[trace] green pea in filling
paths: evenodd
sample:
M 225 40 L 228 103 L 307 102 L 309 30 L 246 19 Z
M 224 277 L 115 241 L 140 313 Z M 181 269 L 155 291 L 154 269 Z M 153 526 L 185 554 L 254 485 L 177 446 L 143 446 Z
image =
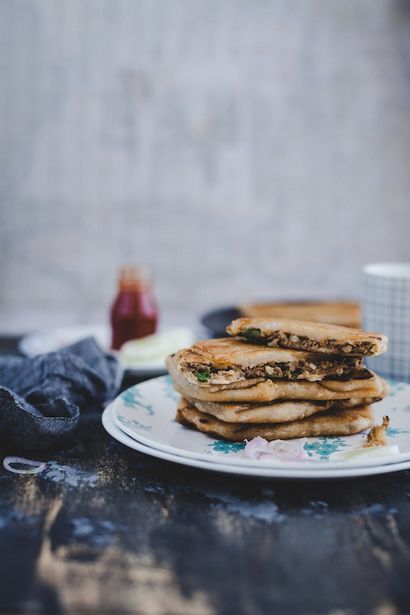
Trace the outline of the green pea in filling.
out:
M 197 370 L 195 375 L 196 375 L 198 381 L 203 382 L 207 382 L 210 380 L 211 376 L 210 372 L 206 370 Z
M 257 328 L 249 328 L 245 330 L 244 329 L 243 334 L 244 336 L 250 339 L 259 339 L 261 336 L 261 330 Z

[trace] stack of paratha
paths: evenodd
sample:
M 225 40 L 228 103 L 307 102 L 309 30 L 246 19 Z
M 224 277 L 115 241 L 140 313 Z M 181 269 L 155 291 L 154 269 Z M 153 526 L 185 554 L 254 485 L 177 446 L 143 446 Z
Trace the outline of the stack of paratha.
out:
M 261 436 L 268 440 L 315 436 L 346 435 L 360 432 L 371 426 L 373 421 L 371 404 L 383 398 L 387 392 L 387 383 L 363 366 L 363 357 L 383 353 L 387 347 L 386 336 L 327 324 L 303 321 L 254 318 L 242 318 L 232 322 L 226 330 L 233 337 L 201 341 L 168 357 L 167 364 L 175 388 L 182 396 L 178 406 L 176 420 L 218 437 L 236 441 Z

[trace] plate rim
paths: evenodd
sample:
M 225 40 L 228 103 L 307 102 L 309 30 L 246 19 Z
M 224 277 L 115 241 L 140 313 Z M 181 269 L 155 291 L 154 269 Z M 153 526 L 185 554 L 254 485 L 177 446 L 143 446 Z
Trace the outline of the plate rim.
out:
M 389 465 L 399 463 L 410 460 L 410 451 L 391 457 L 382 457 L 371 459 L 366 459 L 357 461 L 353 460 L 324 462 L 325 461 L 313 461 L 309 464 L 306 462 L 280 462 L 280 469 L 288 468 L 305 471 L 312 469 L 314 464 L 316 470 L 328 471 L 345 468 L 375 467 L 381 465 Z M 117 405 L 122 403 L 121 397 L 125 390 L 111 402 L 114 421 L 117 427 L 128 436 L 146 446 L 172 454 L 189 458 L 202 460 L 207 462 L 218 463 L 220 458 L 218 455 L 189 451 L 185 451 L 175 446 L 159 443 L 135 430 L 124 425 L 119 421 L 116 413 Z M 239 457 L 237 458 L 226 458 L 223 464 L 228 465 L 252 467 L 272 467 L 272 463 L 268 461 L 255 460 Z M 159 387 L 167 376 L 160 376 L 131 386 L 126 391 L 143 388 L 154 385 L 156 381 Z
M 352 468 L 344 470 L 332 470 L 325 473 L 315 470 L 306 470 L 302 474 L 295 470 L 288 470 L 275 467 L 265 468 L 253 468 L 215 463 L 193 459 L 164 452 L 147 446 L 131 438 L 117 427 L 112 417 L 112 404 L 109 404 L 102 413 L 102 424 L 107 433 L 117 441 L 129 448 L 156 458 L 186 466 L 227 474 L 232 474 L 249 478 L 270 478 L 300 480 L 307 480 L 346 479 L 385 474 L 410 469 L 410 460 L 396 464 L 382 465 L 374 467 Z
M 131 449 L 155 458 L 189 467 L 202 469 L 221 473 L 250 478 L 304 480 L 318 480 L 341 479 L 360 478 L 368 476 L 376 476 L 410 469 L 410 461 L 405 461 L 401 463 L 361 468 L 348 468 L 324 473 L 319 470 L 309 470 L 302 473 L 297 470 L 288 470 L 275 467 L 265 468 L 250 468 L 219 463 L 213 463 L 172 454 L 149 447 L 131 438 L 117 427 L 112 417 L 111 404 L 105 408 L 102 417 L 102 424 L 107 433 L 117 441 Z

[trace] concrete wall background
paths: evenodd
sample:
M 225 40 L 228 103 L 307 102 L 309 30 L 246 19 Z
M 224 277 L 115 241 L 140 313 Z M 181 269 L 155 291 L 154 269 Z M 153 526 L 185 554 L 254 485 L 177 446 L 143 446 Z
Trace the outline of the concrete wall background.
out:
M 389 0 L 168 0 L 0 0 L 0 306 L 3 316 L 22 308 L 72 311 L 80 321 L 104 316 L 114 290 L 116 271 L 122 262 L 147 262 L 153 267 L 159 299 L 164 311 L 195 313 L 210 306 L 263 296 L 354 295 L 360 291 L 360 266 L 367 261 L 409 259 L 410 183 L 410 11 L 408 2 Z

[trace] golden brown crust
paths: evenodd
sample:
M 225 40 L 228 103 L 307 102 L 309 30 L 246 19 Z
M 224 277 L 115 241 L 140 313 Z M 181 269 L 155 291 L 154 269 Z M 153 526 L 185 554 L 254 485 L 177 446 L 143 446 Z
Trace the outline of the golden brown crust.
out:
M 271 423 L 286 422 L 303 419 L 314 414 L 335 408 L 341 408 L 350 409 L 371 404 L 381 400 L 383 397 L 375 398 L 351 398 L 332 401 L 286 400 L 260 404 L 250 403 L 236 403 L 216 402 L 196 400 L 185 396 L 185 398 L 193 404 L 200 411 L 214 416 L 222 421 L 230 423 Z
M 229 384 L 240 381 L 258 378 L 278 378 L 320 380 L 326 376 L 351 374 L 353 370 L 361 366 L 361 359 L 357 357 L 344 357 L 277 348 L 271 348 L 259 345 L 244 343 L 236 339 L 226 338 L 201 340 L 189 348 L 178 351 L 173 357 L 177 370 L 191 382 L 206 387 L 215 384 Z M 209 378 L 202 382 L 197 376 L 198 372 L 205 372 L 209 373 Z
M 233 383 L 229 385 L 211 385 L 207 387 L 203 387 L 189 381 L 177 368 L 176 362 L 173 357 L 168 357 L 166 363 L 174 384 L 174 388 L 182 395 L 191 398 L 205 401 L 259 403 L 290 399 L 295 400 L 327 400 L 369 398 L 379 398 L 383 396 L 383 381 L 375 373 L 363 369 L 363 377 L 346 380 L 327 379 L 316 382 L 302 381 L 270 380 L 258 379 Z
M 390 388 L 386 381 L 379 377 L 381 384 L 381 390 L 377 396 L 370 396 L 363 398 L 359 398 L 351 397 L 347 399 L 341 400 L 337 403 L 342 407 L 347 408 L 352 408 L 363 405 L 368 405 L 373 404 L 380 401 L 388 395 Z
M 301 320 L 256 318 L 241 318 L 233 321 L 227 328 L 227 332 L 233 336 L 238 336 L 246 341 L 262 343 L 274 347 L 287 348 L 311 352 L 366 356 L 377 355 L 387 351 L 387 338 L 383 335 L 335 325 Z M 248 339 L 248 333 L 255 334 Z
M 217 368 L 228 368 L 234 366 L 245 367 L 249 367 L 270 362 L 289 362 L 295 359 L 295 357 L 299 360 L 308 360 L 312 357 L 313 353 L 307 352 L 296 352 L 292 350 L 267 348 L 259 346 L 244 344 L 242 341 L 230 338 L 213 338 L 198 341 L 189 348 L 178 351 L 175 356 L 177 362 L 182 366 L 192 363 L 207 363 Z
M 307 437 L 336 436 L 345 436 L 358 433 L 370 427 L 374 421 L 373 413 L 370 406 L 364 406 L 354 409 L 339 409 L 329 410 L 304 419 L 284 423 L 268 424 L 237 424 L 223 422 L 211 415 L 201 412 L 183 397 L 178 406 L 176 420 L 182 424 L 189 425 L 206 434 L 232 441 L 241 441 L 258 436 L 263 437 L 268 440 Z
M 317 413 L 330 409 L 334 404 L 334 402 L 328 401 L 321 401 L 317 402 L 307 401 L 290 401 L 276 402 L 268 404 L 241 404 L 214 402 L 194 400 L 188 400 L 200 411 L 211 415 L 225 422 L 232 423 L 279 423 L 300 420 Z
M 348 327 L 361 328 L 361 310 L 359 302 L 345 301 L 331 301 L 325 302 L 313 301 L 299 302 L 277 302 L 245 304 L 238 307 L 243 317 L 282 318 L 286 318 L 319 322 L 339 325 Z

